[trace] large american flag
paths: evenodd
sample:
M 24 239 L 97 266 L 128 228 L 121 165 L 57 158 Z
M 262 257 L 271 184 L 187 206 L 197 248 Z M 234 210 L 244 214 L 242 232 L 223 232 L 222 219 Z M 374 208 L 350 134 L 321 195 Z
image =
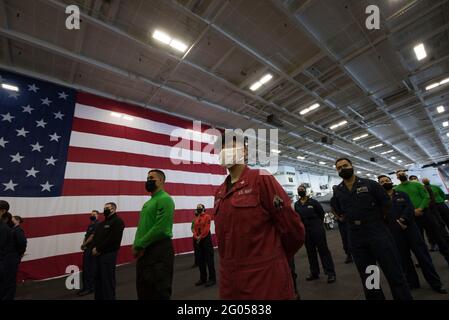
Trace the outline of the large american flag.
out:
M 207 154 L 206 163 L 178 163 L 174 160 L 200 159 L 204 149 L 212 139 L 210 135 L 193 131 L 191 122 L 176 117 L 85 93 L 78 92 L 69 88 L 0 70 L 0 82 L 19 87 L 18 92 L 0 88 L 0 198 L 9 202 L 11 206 L 10 212 L 25 218 L 24 228 L 28 241 L 28 247 L 19 271 L 19 279 L 42 279 L 64 275 L 68 265 L 81 265 L 80 245 L 89 222 L 89 214 L 92 209 L 102 210 L 104 202 L 117 202 L 119 214 L 126 224 L 118 263 L 131 262 L 131 248 L 138 220 L 138 215 L 143 203 L 149 199 L 144 187 L 148 169 L 159 168 L 165 171 L 167 178 L 166 189 L 173 197 L 176 205 L 174 231 L 174 245 L 177 253 L 190 252 L 192 248 L 191 222 L 197 203 L 204 203 L 207 209 L 213 207 L 213 195 L 216 187 L 224 181 L 225 170 L 216 164 L 216 158 Z M 169 138 L 174 132 L 188 140 L 179 148 L 179 139 Z

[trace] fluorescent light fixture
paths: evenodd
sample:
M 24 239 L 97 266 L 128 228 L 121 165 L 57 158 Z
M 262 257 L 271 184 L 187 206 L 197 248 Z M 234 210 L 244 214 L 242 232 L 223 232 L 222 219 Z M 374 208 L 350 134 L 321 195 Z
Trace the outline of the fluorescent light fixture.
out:
M 347 122 L 345 119 L 344 121 L 342 121 L 331 126 L 330 129 L 332 130 L 342 126 L 348 123 Z
M 448 127 L 449 125 L 449 121 L 445 121 L 442 123 L 443 127 Z
M 371 174 L 369 173 L 365 174 L 368 176 L 371 176 Z
M 258 81 L 254 83 L 250 88 L 251 91 L 255 91 L 259 89 L 262 85 L 263 84 L 259 81 Z
M 421 43 L 414 47 L 414 51 L 418 60 L 419 61 L 427 57 L 427 55 L 424 44 L 422 43 Z
M 410 163 L 405 165 L 406 167 L 414 165 L 412 164 L 414 163 Z
M 155 30 L 152 36 L 155 39 L 163 43 L 168 44 L 172 41 L 172 38 L 170 36 L 163 32 L 158 30 Z
M 380 144 L 374 145 L 369 147 L 369 149 L 373 149 L 383 146 L 383 145 L 381 142 Z
M 402 163 L 403 161 L 402 160 L 398 160 L 398 163 Z
M 126 120 L 132 121 L 133 119 L 133 118 L 127 115 L 125 115 L 122 117 Z
M 439 113 L 443 113 L 445 111 L 445 107 L 443 106 L 438 106 L 437 109 L 438 114 Z
M 168 44 L 175 49 L 181 52 L 185 52 L 186 51 L 188 46 L 182 42 L 178 40 L 174 39 Z
M 439 82 L 439 85 L 443 85 L 447 83 L 449 83 L 449 78 L 447 78 L 443 79 L 443 80 Z
M 297 159 L 303 160 L 306 158 L 303 156 L 297 156 Z
M 267 74 L 265 75 L 258 81 L 262 84 L 264 84 L 271 80 L 274 77 L 270 74 Z
M 304 115 L 313 110 L 317 109 L 320 105 L 321 104 L 316 103 L 306 108 L 301 111 L 300 110 L 300 115 Z
M 449 137 L 449 131 L 446 135 Z
M 394 152 L 394 150 L 387 150 L 389 151 L 382 152 L 381 155 L 389 154 L 390 153 Z
M 122 116 L 122 114 L 115 112 L 111 112 L 111 116 L 119 118 L 123 117 Z
M 361 171 L 357 171 L 357 174 L 361 174 L 362 172 Z
M 281 151 L 276 149 L 271 149 L 271 152 L 279 154 L 281 153 Z
M 16 86 L 4 83 L 1 84 L 2 88 L 8 90 L 18 92 L 19 90 L 20 89 Z
M 446 78 L 444 79 L 439 82 L 433 83 L 425 88 L 426 90 L 427 91 L 435 88 L 442 85 L 449 83 L 449 78 Z
M 362 135 L 354 137 L 353 140 L 353 141 L 357 141 L 364 138 L 368 137 L 368 134 L 362 134 Z
M 319 164 L 323 165 L 327 164 L 325 162 L 321 161 L 320 160 Z
M 397 158 L 394 156 L 392 156 L 391 159 L 394 160 Z

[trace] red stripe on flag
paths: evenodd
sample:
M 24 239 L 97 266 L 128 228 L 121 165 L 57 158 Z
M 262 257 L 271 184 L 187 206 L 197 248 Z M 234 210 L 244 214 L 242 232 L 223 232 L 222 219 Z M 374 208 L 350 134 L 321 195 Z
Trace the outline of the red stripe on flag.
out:
M 45 217 L 34 217 L 24 218 L 25 221 L 22 225 L 27 238 L 50 236 L 58 234 L 63 234 L 85 232 L 90 222 L 89 217 L 91 213 L 81 213 L 79 214 L 61 215 Z M 194 217 L 194 209 L 186 209 L 184 210 L 175 210 L 174 217 L 174 223 L 190 223 Z M 139 219 L 139 212 L 120 212 L 119 210 L 118 214 L 124 222 L 126 227 L 137 227 Z M 212 209 L 206 209 L 208 213 L 212 212 Z M 101 214 L 99 219 L 102 220 Z M 80 239 L 81 244 L 82 239 Z
M 222 175 L 226 175 L 226 169 L 217 164 L 191 163 L 185 163 L 175 164 L 171 162 L 169 158 L 151 156 L 122 152 L 84 148 L 69 146 L 67 162 L 96 163 L 101 164 L 118 165 L 148 168 L 158 168 L 160 169 L 186 171 L 200 173 L 208 173 Z
M 122 102 L 120 102 L 86 93 L 79 92 L 76 99 L 77 103 L 87 105 L 106 110 L 112 111 L 146 119 L 176 126 L 187 129 L 193 129 L 193 122 L 152 110 Z M 212 128 L 210 126 L 202 125 L 201 131 Z
M 183 143 L 180 143 L 181 139 L 178 137 L 171 140 L 169 135 L 161 134 L 114 124 L 110 124 L 98 121 L 78 118 L 74 118 L 72 127 L 72 131 L 82 132 L 86 133 L 102 135 L 112 137 L 127 139 L 143 142 L 169 146 L 176 146 L 180 148 L 197 151 L 201 151 L 210 149 L 211 144 L 198 142 L 188 139 L 183 139 Z M 207 153 L 213 154 L 213 149 Z M 205 148 L 209 146 L 209 149 Z
M 50 257 L 36 260 L 22 262 L 19 267 L 18 278 L 19 281 L 28 280 L 37 280 L 55 277 L 67 274 L 66 272 L 66 268 L 71 265 L 77 266 L 82 270 L 82 254 L 81 252 L 75 253 Z M 173 240 L 173 244 L 176 254 L 194 251 L 193 248 L 192 237 L 177 239 Z M 119 251 L 117 262 L 119 264 L 128 263 L 134 261 L 132 254 L 132 247 L 130 246 L 122 246 Z M 216 245 L 216 239 L 214 234 L 213 237 L 213 241 Z
M 81 196 L 94 195 L 98 196 L 103 195 L 136 195 L 144 196 L 149 194 L 145 189 L 145 183 L 137 181 L 104 180 L 71 179 L 65 179 L 64 182 L 62 194 L 64 196 Z M 164 188 L 170 195 L 175 196 L 179 195 L 186 196 L 210 196 L 214 194 L 217 187 L 210 185 L 189 184 L 173 183 L 166 183 Z

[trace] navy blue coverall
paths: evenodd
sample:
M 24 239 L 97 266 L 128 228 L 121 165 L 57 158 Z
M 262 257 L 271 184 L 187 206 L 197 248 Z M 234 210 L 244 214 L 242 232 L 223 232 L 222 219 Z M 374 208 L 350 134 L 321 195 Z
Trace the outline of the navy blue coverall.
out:
M 333 260 L 326 241 L 326 233 L 323 225 L 323 221 L 325 213 L 320 203 L 313 199 L 309 198 L 303 205 L 299 199 L 294 205 L 295 211 L 299 214 L 305 227 L 305 243 L 309 264 L 310 272 L 312 276 L 319 276 L 320 272 L 318 261 L 317 250 L 326 276 L 327 275 L 331 275 L 335 276 L 335 270 Z
M 376 182 L 372 180 L 356 177 L 352 190 L 348 190 L 343 181 L 337 186 L 334 196 L 335 198 L 335 210 L 343 215 L 348 225 L 348 230 L 351 247 L 351 252 L 361 278 L 366 299 L 371 300 L 381 300 L 386 299 L 380 287 L 368 289 L 365 284 L 367 279 L 371 274 L 367 272 L 367 267 L 378 264 L 387 278 L 394 300 L 411 300 L 412 298 L 402 267 L 398 251 L 391 234 L 384 222 L 384 210 L 390 206 L 391 202 L 390 198 L 382 186 Z
M 408 195 L 403 192 L 393 191 L 392 200 L 392 205 L 387 216 L 387 222 L 390 230 L 396 243 L 401 257 L 403 269 L 404 269 L 410 288 L 420 288 L 419 279 L 412 261 L 410 251 L 412 251 L 418 261 L 424 277 L 431 287 L 435 289 L 440 288 L 442 285 L 440 278 L 435 268 L 423 238 L 414 219 L 414 207 Z M 408 227 L 404 231 L 396 220 L 401 218 L 405 221 L 402 223 Z

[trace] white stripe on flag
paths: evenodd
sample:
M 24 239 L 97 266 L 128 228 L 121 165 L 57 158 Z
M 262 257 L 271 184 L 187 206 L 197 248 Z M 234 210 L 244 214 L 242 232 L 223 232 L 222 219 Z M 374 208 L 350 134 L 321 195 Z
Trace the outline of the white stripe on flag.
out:
M 94 209 L 101 210 L 106 202 L 115 202 L 118 208 L 117 212 L 133 211 L 140 211 L 143 205 L 151 197 L 147 196 L 131 196 L 127 195 L 119 196 L 114 195 L 110 196 L 105 196 L 70 196 L 60 197 L 38 198 L 28 198 L 6 197 L 1 199 L 9 202 L 12 212 L 23 217 L 44 217 L 58 215 L 63 215 L 89 213 Z M 175 203 L 175 210 L 190 209 L 194 209 L 198 203 L 203 203 L 208 208 L 213 207 L 214 201 L 214 196 L 172 196 Z
M 168 146 L 149 143 L 126 139 L 87 133 L 72 131 L 70 142 L 70 146 L 96 149 L 123 152 L 145 155 L 146 156 L 153 156 L 166 158 L 176 164 L 185 163 L 190 164 L 195 162 L 197 163 L 218 164 L 218 155 L 197 151 L 188 150 L 188 149 L 175 146 Z
M 82 179 L 105 180 L 139 181 L 146 181 L 149 168 L 99 164 L 86 163 L 68 162 L 66 168 L 65 179 Z M 182 183 L 208 185 L 212 185 L 216 186 L 222 184 L 226 177 L 225 175 L 221 175 L 208 173 L 202 173 L 163 169 L 166 176 L 166 182 L 171 183 Z
M 212 144 L 216 139 L 215 135 L 194 131 L 175 126 L 138 117 L 131 116 L 132 120 L 128 120 L 122 117 L 116 117 L 112 116 L 112 112 L 107 110 L 90 106 L 77 103 L 75 109 L 74 117 L 85 119 L 103 122 L 105 123 L 118 125 L 166 135 L 175 137 L 174 141 L 178 141 L 177 137 L 183 137 L 181 138 Z
M 21 261 L 26 261 L 45 258 L 55 256 L 80 252 L 80 247 L 85 235 L 84 231 L 79 233 L 62 234 L 28 239 L 27 252 Z M 173 225 L 173 239 L 190 238 L 192 237 L 191 227 L 191 223 L 181 223 Z M 135 237 L 136 227 L 132 227 L 124 230 L 121 246 L 132 245 Z M 211 222 L 211 233 L 215 233 L 214 221 Z

